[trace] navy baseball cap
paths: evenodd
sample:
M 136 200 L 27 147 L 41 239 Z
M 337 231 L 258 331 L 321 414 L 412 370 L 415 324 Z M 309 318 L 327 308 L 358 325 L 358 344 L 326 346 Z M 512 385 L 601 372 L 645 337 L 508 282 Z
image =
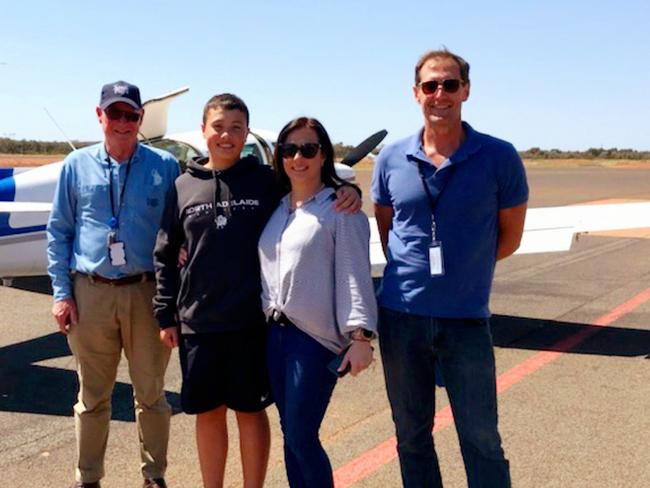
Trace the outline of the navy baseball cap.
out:
M 142 107 L 139 88 L 134 85 L 124 81 L 117 81 L 115 82 L 106 84 L 102 87 L 100 99 L 100 108 L 105 109 L 112 104 L 118 102 L 123 102 L 128 104 L 139 111 Z

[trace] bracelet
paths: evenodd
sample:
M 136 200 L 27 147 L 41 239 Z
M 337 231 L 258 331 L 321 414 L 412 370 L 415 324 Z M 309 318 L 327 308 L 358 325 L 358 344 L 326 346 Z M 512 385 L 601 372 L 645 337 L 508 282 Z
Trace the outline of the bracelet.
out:
M 360 327 L 356 329 L 349 335 L 352 340 L 364 341 L 368 342 L 372 341 L 375 337 L 375 333 L 369 330 Z

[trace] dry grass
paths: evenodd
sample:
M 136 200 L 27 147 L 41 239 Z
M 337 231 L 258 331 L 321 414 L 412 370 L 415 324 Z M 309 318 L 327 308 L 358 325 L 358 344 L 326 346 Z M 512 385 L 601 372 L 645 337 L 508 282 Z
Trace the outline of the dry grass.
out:
M 590 159 L 525 159 L 524 163 L 526 167 L 535 168 L 569 168 L 596 167 L 641 169 L 650 169 L 650 160 L 612 160 Z
M 529 168 L 570 168 L 593 167 L 619 168 L 640 169 L 650 169 L 650 160 L 611 160 L 589 159 L 524 159 L 525 166 Z M 365 158 L 354 166 L 355 171 L 363 171 L 372 170 L 373 166 L 373 160 L 369 158 Z
M 61 161 L 66 155 L 39 155 L 17 154 L 0 154 L 0 167 L 5 168 L 28 167 L 32 167 L 39 166 L 53 162 Z
M 524 163 L 526 167 L 535 168 L 569 168 L 594 167 L 650 169 L 650 160 L 610 160 L 576 159 L 525 159 Z M 66 155 L 56 155 L 0 154 L 0 167 L 4 168 L 9 167 L 32 167 L 62 160 Z M 374 162 L 371 158 L 364 158 L 354 166 L 355 171 L 368 171 L 372 170 Z

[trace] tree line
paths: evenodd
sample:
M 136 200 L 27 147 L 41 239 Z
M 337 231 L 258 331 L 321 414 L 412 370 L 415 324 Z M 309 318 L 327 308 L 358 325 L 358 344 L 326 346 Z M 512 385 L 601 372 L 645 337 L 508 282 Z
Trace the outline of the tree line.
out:
M 650 159 L 650 151 L 640 151 L 632 149 L 606 148 L 590 148 L 585 151 L 562 151 L 558 149 L 554 149 L 546 150 L 536 147 L 523 151 L 518 152 L 523 159 L 596 159 L 619 160 L 645 160 Z
M 9 138 L 1 137 L 0 140 L 0 153 L 7 154 L 30 154 L 34 155 L 41 154 L 53 154 L 60 155 L 68 154 L 72 150 L 67 142 L 57 141 L 20 140 L 16 140 Z M 73 145 L 78 148 L 94 144 L 94 142 L 88 142 L 73 140 Z
M 525 159 L 599 159 L 630 160 L 650 160 L 650 151 L 640 151 L 632 149 L 606 148 L 590 148 L 585 151 L 564 151 L 557 149 L 546 150 L 535 147 L 520 152 L 521 157 Z M 72 151 L 67 142 L 55 141 L 19 140 L 3 137 L 0 140 L 0 153 L 7 154 L 59 154 L 64 155 Z M 338 142 L 334 146 L 336 159 L 343 157 L 355 147 Z M 78 148 L 96 143 L 84 141 L 71 141 Z M 372 154 L 377 154 L 381 147 L 374 150 Z

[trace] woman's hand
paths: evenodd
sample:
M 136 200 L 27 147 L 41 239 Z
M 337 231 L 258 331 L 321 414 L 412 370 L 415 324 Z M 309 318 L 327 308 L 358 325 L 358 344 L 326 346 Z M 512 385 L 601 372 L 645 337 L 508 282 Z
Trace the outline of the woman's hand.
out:
M 350 364 L 351 368 L 350 373 L 355 376 L 368 367 L 371 363 L 373 359 L 373 347 L 369 341 L 353 341 L 340 366 L 338 371 L 343 371 Z

